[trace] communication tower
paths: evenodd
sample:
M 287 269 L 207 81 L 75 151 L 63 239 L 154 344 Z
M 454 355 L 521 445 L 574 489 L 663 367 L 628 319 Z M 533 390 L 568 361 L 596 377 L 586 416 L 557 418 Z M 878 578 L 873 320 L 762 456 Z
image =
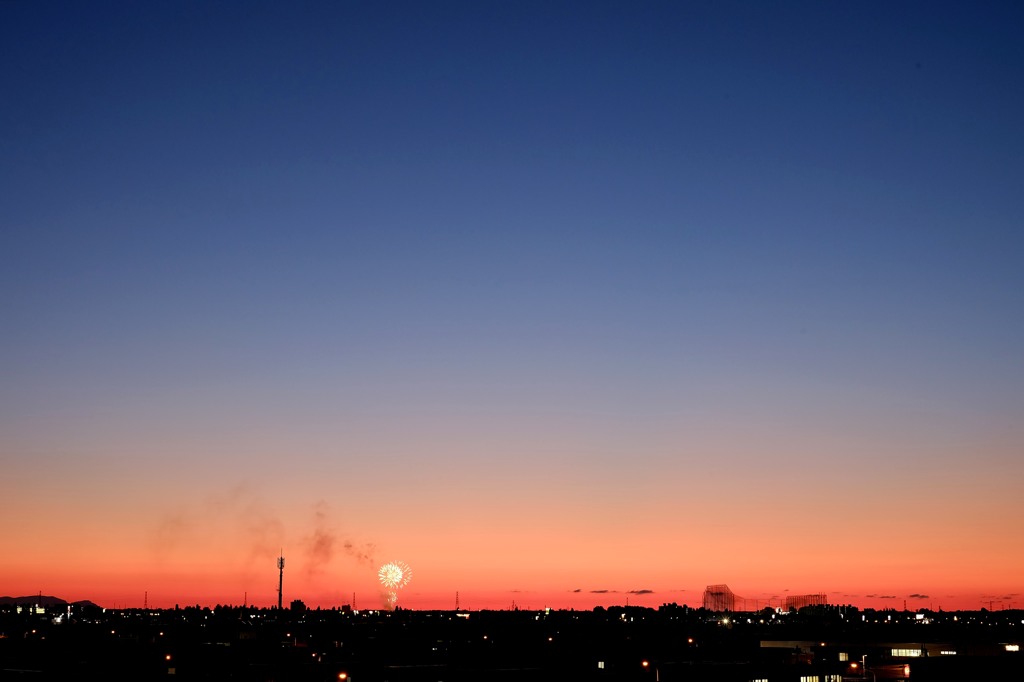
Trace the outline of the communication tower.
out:
M 277 560 L 277 566 L 279 570 L 278 602 L 278 609 L 282 610 L 283 584 L 283 571 L 285 564 L 285 560 L 282 554 Z

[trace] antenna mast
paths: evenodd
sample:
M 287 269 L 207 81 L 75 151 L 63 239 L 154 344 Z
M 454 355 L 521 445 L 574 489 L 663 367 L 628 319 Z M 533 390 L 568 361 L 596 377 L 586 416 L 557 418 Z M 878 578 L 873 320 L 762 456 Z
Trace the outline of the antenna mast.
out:
M 283 583 L 283 572 L 285 561 L 283 554 L 277 559 L 277 566 L 279 570 L 278 602 L 278 609 L 282 610 Z

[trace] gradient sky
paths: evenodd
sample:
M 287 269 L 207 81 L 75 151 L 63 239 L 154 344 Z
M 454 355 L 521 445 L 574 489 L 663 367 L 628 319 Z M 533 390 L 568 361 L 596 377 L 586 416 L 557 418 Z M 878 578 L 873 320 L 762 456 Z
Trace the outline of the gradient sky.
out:
M 940 608 L 1024 605 L 1024 12 L 1019 2 L 30 2 L 0 2 L 0 534 L 0 595 L 47 594 L 117 606 L 276 602 L 276 555 L 286 555 L 285 601 L 380 607 L 377 565 L 403 559 L 415 572 L 398 603 L 413 608 L 489 608 L 699 603 L 706 584 L 728 583 L 737 594 L 776 605 L 788 594 L 826 592 L 833 603 Z

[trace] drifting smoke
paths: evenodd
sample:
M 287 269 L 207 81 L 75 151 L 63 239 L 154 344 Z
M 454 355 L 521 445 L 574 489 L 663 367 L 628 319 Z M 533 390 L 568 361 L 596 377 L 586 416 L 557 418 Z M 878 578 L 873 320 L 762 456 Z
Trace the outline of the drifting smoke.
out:
M 189 535 L 191 531 L 192 522 L 183 512 L 179 511 L 168 515 L 161 519 L 152 538 L 152 544 L 154 552 L 159 560 L 163 559 L 182 543 L 183 538 Z
M 354 559 L 361 564 L 372 564 L 373 560 L 374 545 L 368 543 L 361 545 L 357 545 L 349 539 L 341 539 L 330 523 L 329 505 L 324 501 L 319 501 L 313 507 L 313 525 L 312 532 L 304 538 L 303 543 L 307 564 L 306 569 L 309 574 L 322 572 L 331 561 L 339 547 L 344 554 Z
M 375 547 L 370 543 L 358 544 L 337 532 L 332 523 L 329 506 L 323 500 L 313 505 L 311 523 L 305 532 L 288 532 L 272 507 L 247 486 L 239 485 L 224 493 L 210 496 L 194 507 L 182 507 L 164 516 L 158 523 L 151 537 L 151 544 L 156 558 L 159 562 L 184 560 L 187 554 L 205 553 L 222 554 L 225 548 L 238 548 L 231 563 L 245 571 L 261 567 L 288 547 L 287 537 L 299 537 L 307 575 L 324 572 L 336 555 L 344 555 L 361 564 L 373 564 Z
M 343 546 L 346 553 L 357 560 L 361 564 L 373 565 L 374 561 L 375 544 L 370 543 L 366 543 L 358 547 L 350 541 L 344 541 Z
M 159 521 L 151 541 L 158 561 L 173 558 L 181 550 L 187 549 L 190 553 L 227 545 L 239 538 L 243 539 L 245 562 L 251 564 L 277 555 L 284 536 L 283 525 L 266 503 L 241 484 L 226 493 L 212 496 L 203 501 L 198 510 L 183 508 L 168 514 Z
M 328 512 L 326 503 L 321 501 L 314 505 L 314 524 L 312 534 L 306 538 L 304 543 L 305 547 L 307 564 L 307 572 L 311 574 L 321 571 L 324 566 L 330 562 L 333 557 L 336 543 L 334 534 L 328 525 Z
M 283 524 L 278 520 L 261 500 L 251 497 L 242 503 L 236 513 L 235 523 L 242 529 L 242 536 L 246 538 L 249 549 L 249 558 L 250 562 L 263 560 L 278 556 L 283 541 L 284 533 Z

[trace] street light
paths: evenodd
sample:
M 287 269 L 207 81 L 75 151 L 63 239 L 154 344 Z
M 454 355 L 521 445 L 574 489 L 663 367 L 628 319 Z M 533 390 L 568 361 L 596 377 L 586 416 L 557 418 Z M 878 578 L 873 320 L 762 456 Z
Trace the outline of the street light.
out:
M 861 674 L 864 679 L 866 679 L 867 672 L 866 661 L 866 654 L 862 654 L 861 659 Z M 877 682 L 877 677 L 876 673 L 872 670 L 872 679 Z M 852 666 L 856 666 L 855 662 Z

